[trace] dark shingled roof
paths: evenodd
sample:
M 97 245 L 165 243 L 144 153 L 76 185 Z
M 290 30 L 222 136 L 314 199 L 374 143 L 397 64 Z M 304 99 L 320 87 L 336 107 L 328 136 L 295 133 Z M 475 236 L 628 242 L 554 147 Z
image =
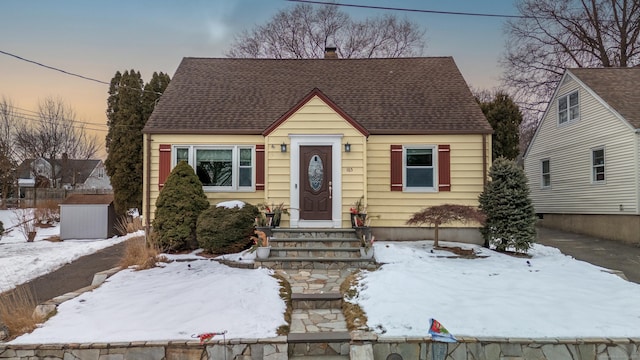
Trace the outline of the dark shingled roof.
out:
M 73 204 L 71 205 L 80 204 L 101 204 L 108 205 L 112 203 L 114 199 L 114 194 L 72 194 L 65 199 L 61 204 L 68 205 Z
M 607 103 L 619 113 L 636 129 L 640 128 L 640 67 L 631 67 L 629 68 L 583 68 L 569 69 L 570 72 L 583 82 Z
M 184 58 L 144 129 L 144 133 L 219 134 L 263 134 L 266 129 L 293 108 L 316 88 L 355 121 L 372 134 L 491 133 L 492 129 L 476 103 L 465 81 L 451 57 L 427 58 L 357 59 L 307 59 L 303 60 Z

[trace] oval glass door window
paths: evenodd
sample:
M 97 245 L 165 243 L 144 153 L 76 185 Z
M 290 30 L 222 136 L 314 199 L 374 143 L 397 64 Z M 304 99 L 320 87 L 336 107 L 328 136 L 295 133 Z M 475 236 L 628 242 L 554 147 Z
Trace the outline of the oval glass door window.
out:
M 315 155 L 311 157 L 308 168 L 308 177 L 311 189 L 316 192 L 320 190 L 322 186 L 323 176 L 324 171 L 322 159 L 319 156 Z

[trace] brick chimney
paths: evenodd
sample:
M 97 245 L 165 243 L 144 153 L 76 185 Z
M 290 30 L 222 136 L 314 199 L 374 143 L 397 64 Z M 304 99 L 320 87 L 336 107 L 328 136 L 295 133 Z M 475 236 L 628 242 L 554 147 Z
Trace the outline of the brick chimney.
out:
M 325 49 L 324 59 L 338 59 L 338 56 L 336 50 L 338 49 L 335 47 L 326 46 Z

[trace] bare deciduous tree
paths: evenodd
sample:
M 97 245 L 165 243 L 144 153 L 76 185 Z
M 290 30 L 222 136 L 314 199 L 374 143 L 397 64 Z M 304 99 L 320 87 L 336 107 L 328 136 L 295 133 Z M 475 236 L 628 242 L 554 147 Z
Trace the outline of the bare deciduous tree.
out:
M 237 58 L 320 58 L 324 56 L 325 48 L 334 45 L 340 58 L 400 57 L 421 55 L 424 47 L 424 39 L 425 31 L 415 23 L 390 15 L 358 21 L 351 19 L 349 15 L 339 10 L 337 6 L 327 5 L 315 8 L 308 4 L 299 4 L 294 7 L 278 12 L 270 21 L 251 30 L 246 30 L 236 37 L 226 56 Z
M 65 156 L 71 159 L 89 159 L 97 153 L 97 138 L 88 134 L 85 128 L 85 124 L 77 120 L 75 112 L 60 99 L 47 98 L 39 103 L 37 119 L 30 121 L 23 121 L 16 127 L 16 145 L 19 159 L 40 158 L 51 160 L 61 159 Z M 54 179 L 53 187 L 57 186 Z
M 623 67 L 632 66 L 640 62 L 640 0 L 520 0 L 517 4 L 518 11 L 524 18 L 508 21 L 506 27 L 508 37 L 505 58 L 501 61 L 504 68 L 503 80 L 505 84 L 517 91 L 514 95 L 523 109 L 540 113 L 544 110 L 565 68 L 578 67 Z
M 6 209 L 9 192 L 15 182 L 16 157 L 15 150 L 15 130 L 18 122 L 18 118 L 13 105 L 8 98 L 3 97 L 0 100 L 0 183 L 1 201 L 0 208 Z
M 97 138 L 88 134 L 84 124 L 76 119 L 75 112 L 60 99 L 47 98 L 39 103 L 37 120 L 28 122 L 21 122 L 17 128 L 16 141 L 21 158 L 33 158 L 40 157 L 50 159 L 61 158 L 64 153 L 70 158 L 79 159 L 89 159 L 97 153 Z

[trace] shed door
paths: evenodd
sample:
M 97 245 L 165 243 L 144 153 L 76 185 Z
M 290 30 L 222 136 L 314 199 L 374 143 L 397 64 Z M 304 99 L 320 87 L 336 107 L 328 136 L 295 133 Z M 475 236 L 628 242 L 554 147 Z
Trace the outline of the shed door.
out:
M 332 146 L 300 146 L 300 220 L 331 220 L 332 214 Z

